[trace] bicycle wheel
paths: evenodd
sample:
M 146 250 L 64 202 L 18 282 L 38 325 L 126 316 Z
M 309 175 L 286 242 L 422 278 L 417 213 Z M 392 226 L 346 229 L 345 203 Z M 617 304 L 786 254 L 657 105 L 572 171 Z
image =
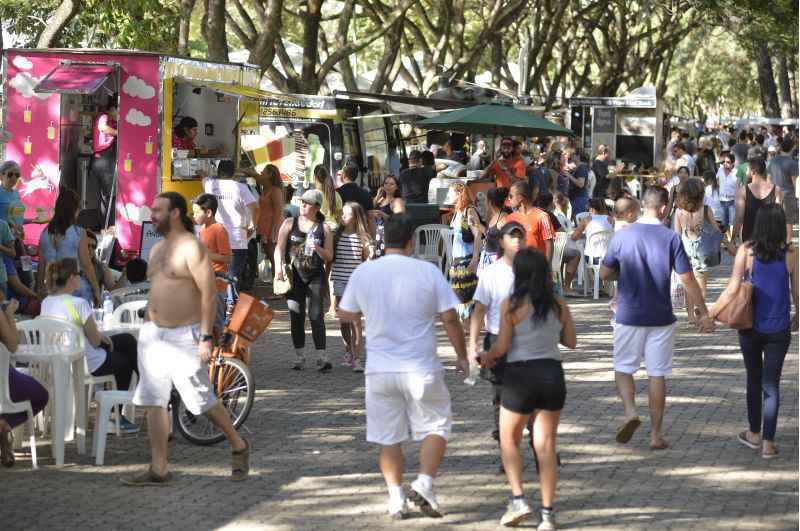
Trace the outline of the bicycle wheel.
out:
M 248 366 L 240 360 L 235 358 L 220 358 L 218 371 L 212 385 L 217 391 L 218 400 L 228 412 L 235 428 L 239 428 L 245 421 L 253 405 L 255 392 L 255 384 Z M 193 415 L 180 400 L 174 412 L 178 429 L 183 436 L 192 443 L 199 445 L 211 445 L 222 441 L 225 437 L 207 415 Z

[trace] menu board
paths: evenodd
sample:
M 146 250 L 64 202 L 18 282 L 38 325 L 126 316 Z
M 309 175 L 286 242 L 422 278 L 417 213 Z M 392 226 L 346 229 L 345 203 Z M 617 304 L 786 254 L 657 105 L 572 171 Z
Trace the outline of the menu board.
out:
M 612 108 L 595 107 L 593 110 L 593 127 L 594 133 L 615 133 L 616 125 L 616 110 Z

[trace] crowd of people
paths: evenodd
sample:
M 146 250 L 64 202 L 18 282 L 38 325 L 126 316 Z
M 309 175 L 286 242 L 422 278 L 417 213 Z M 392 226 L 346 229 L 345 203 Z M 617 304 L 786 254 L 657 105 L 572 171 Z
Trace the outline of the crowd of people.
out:
M 436 346 L 435 321 L 440 320 L 457 355 L 457 370 L 474 379 L 476 372 L 491 383 L 495 436 L 512 495 L 500 524 L 514 526 L 534 515 L 524 493 L 519 443 L 527 426 L 541 485 L 540 529 L 556 529 L 555 503 L 559 461 L 556 445 L 559 420 L 567 395 L 561 348 L 575 349 L 579 342 L 567 300 L 579 295 L 573 287 L 582 262 L 602 281 L 613 317 L 613 364 L 623 419 L 615 433 L 618 444 L 629 442 L 641 424 L 635 401 L 634 375 L 644 363 L 648 381 L 651 450 L 669 449 L 662 425 L 676 332 L 675 308 L 686 306 L 688 321 L 702 332 L 712 332 L 721 311 L 735 297 L 745 279 L 753 285 L 753 325 L 738 332 L 746 370 L 748 427 L 736 439 L 769 460 L 779 454 L 775 443 L 781 371 L 791 337 L 791 302 L 798 308 L 798 273 L 791 229 L 797 222 L 797 137 L 792 131 L 743 131 L 735 136 L 725 129 L 705 132 L 695 143 L 682 131 L 674 130 L 661 167 L 640 190 L 629 187 L 607 146 L 599 145 L 592 161 L 569 139 L 503 140 L 493 156 L 481 140 L 470 158 L 457 146 L 444 146 L 445 162 L 431 151 L 408 153 L 409 168 L 386 177 L 375 194 L 358 185 L 358 168 L 345 164 L 339 188 L 325 166 L 314 168 L 314 187 L 300 192 L 299 213 L 290 216 L 279 170 L 271 165 L 249 175 L 257 181 L 257 191 L 233 177 L 233 168 L 219 168 L 220 178 L 204 180 L 204 193 L 193 200 L 191 220 L 184 198 L 170 192 L 158 195 L 153 205 L 153 223 L 165 239 L 151 250 L 149 322 L 137 341 L 126 335 L 107 337 L 99 333 L 91 312 L 113 279 L 93 257 L 98 238 L 77 226 L 78 198 L 66 189 L 58 197 L 53 218 L 40 237 L 39 280 L 25 291 L 14 287 L 17 266 L 4 259 L 7 291 L 41 302 L 40 314 L 74 321 L 88 339 L 87 361 L 93 375 L 113 374 L 120 389 L 128 389 L 134 371 L 139 377 L 134 403 L 147 407 L 153 461 L 146 472 L 124 481 L 132 485 L 168 484 L 166 404 L 173 384 L 193 414 L 207 413 L 227 436 L 233 451 L 232 478 L 243 479 L 249 470 L 249 444 L 237 434 L 209 386 L 203 367 L 228 294 L 213 282 L 215 273 L 241 276 L 251 236 L 257 235 L 277 284 L 282 282 L 290 317 L 294 370 L 306 369 L 306 321 L 311 331 L 317 371 L 328 374 L 334 365 L 327 352 L 326 305 L 336 314 L 345 350 L 342 364 L 366 375 L 367 440 L 380 445 L 379 465 L 387 485 L 391 518 L 406 518 L 409 499 L 431 518 L 443 515 L 433 488 L 452 428 L 452 408 Z M 412 257 L 416 226 L 407 213 L 407 205 L 439 201 L 441 184 L 448 186 L 452 261 L 448 271 Z M 1 166 L 0 217 L 8 194 L 7 221 L 0 220 L 0 253 L 16 259 L 13 186 L 19 167 L 9 162 Z M 715 306 L 706 306 L 707 275 L 721 263 L 723 250 L 734 256 L 733 273 Z M 46 391 L 32 379 L 10 367 L 12 399 L 30 399 L 36 412 L 48 401 Z M 404 490 L 402 441 L 421 440 L 419 476 Z M 0 316 L 0 338 L 10 351 L 17 347 L 12 304 Z M 470 170 L 492 184 L 480 205 L 464 175 Z M 0 420 L 3 465 L 9 461 L 8 431 L 22 420 L 10 414 Z M 142 264 L 133 261 L 123 282 L 141 283 Z M 175 354 L 171 363 L 162 362 L 165 349 Z

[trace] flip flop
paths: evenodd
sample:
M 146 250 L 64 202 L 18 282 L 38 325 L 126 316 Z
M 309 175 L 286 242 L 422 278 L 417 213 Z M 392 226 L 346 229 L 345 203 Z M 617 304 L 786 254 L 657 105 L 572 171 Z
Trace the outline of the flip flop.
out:
M 746 434 L 747 436 L 747 431 L 742 431 L 737 435 L 737 439 L 740 443 L 749 448 L 753 450 L 758 450 L 761 444 L 754 443 L 748 440 Z
M 665 450 L 669 448 L 669 445 L 665 440 L 661 439 L 659 443 L 654 445 L 655 444 L 650 444 L 650 449 L 655 451 L 660 450 Z
M 768 452 L 762 451 L 761 456 L 763 459 L 768 460 L 778 457 L 779 453 L 777 449 L 773 452 Z
M 625 422 L 618 430 L 616 436 L 616 442 L 623 444 L 628 443 L 631 439 L 634 433 L 638 428 L 641 424 L 640 418 L 633 418 Z

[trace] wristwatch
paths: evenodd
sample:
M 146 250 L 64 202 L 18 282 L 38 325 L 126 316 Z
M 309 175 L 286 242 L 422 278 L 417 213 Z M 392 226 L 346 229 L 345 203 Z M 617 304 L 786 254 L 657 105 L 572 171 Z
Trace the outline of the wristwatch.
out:
M 209 334 L 204 334 L 200 336 L 200 342 L 210 342 L 213 340 L 213 336 Z

